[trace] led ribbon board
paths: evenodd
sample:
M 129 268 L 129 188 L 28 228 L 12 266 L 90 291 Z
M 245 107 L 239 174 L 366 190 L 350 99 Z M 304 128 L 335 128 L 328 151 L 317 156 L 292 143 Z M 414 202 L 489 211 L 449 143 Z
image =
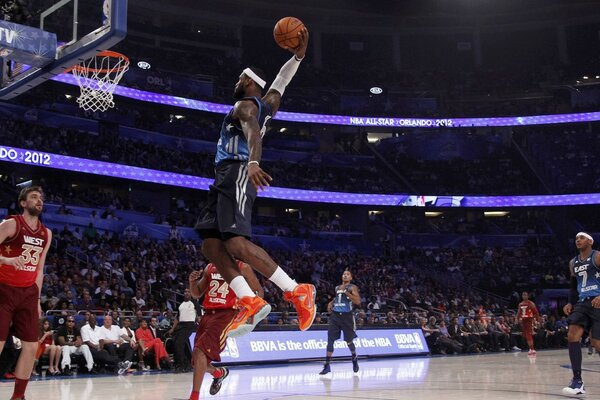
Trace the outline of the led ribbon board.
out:
M 512 117 L 469 118 L 435 119 L 384 117 L 366 117 L 331 115 L 299 113 L 279 111 L 275 119 L 293 122 L 313 123 L 335 125 L 391 127 L 399 128 L 472 127 L 503 126 L 520 126 L 554 124 L 589 122 L 600 120 L 600 112 Z M 149 92 L 121 86 L 117 86 L 115 94 L 137 100 L 148 102 L 214 113 L 227 114 L 233 105 L 220 104 Z M 74 77 L 68 74 L 60 74 L 51 79 L 68 84 L 77 85 Z
M 228 338 L 226 347 L 221 355 L 222 362 L 229 363 L 239 363 L 272 361 L 283 361 L 307 359 L 320 359 L 327 348 L 327 336 L 326 331 L 310 330 L 308 331 L 254 331 L 247 335 L 236 338 Z M 357 332 L 358 336 L 354 341 L 358 354 L 365 356 L 418 355 L 430 352 L 421 329 L 362 329 Z M 335 349 L 347 349 L 347 343 L 338 339 L 334 344 Z M 195 332 L 188 338 L 193 347 L 195 337 Z M 337 358 L 343 354 L 336 353 Z
M 498 196 L 426 196 L 403 194 L 378 194 L 317 191 L 277 187 L 269 187 L 266 191 L 258 193 L 260 197 L 286 200 L 355 205 L 386 206 L 407 206 L 443 208 L 448 207 L 483 207 L 487 208 L 502 207 L 555 206 L 586 205 L 600 204 L 600 193 L 556 195 Z M 207 191 L 213 179 L 137 167 L 43 152 L 4 146 L 0 146 L 0 161 L 16 163 L 63 170 L 167 185 Z

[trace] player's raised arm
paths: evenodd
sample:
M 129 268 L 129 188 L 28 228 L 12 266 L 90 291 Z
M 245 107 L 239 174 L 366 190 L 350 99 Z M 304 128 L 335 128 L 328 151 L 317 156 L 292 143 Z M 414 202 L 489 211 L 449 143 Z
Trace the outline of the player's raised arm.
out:
M 281 104 L 281 97 L 283 96 L 286 87 L 292 79 L 297 71 L 302 60 L 305 56 L 308 45 L 309 35 L 308 30 L 305 28 L 298 32 L 299 38 L 299 46 L 293 49 L 288 49 L 295 55 L 283 65 L 263 99 L 266 103 L 270 105 L 272 109 L 272 115 L 275 116 Z

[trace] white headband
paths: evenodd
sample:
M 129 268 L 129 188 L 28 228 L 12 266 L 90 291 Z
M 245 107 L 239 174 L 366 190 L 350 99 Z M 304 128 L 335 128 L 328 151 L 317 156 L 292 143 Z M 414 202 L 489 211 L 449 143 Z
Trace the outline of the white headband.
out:
M 581 236 L 582 236 L 592 241 L 593 244 L 594 240 L 592 236 L 584 232 L 580 232 L 578 233 L 577 233 L 576 237 Z
M 249 68 L 247 68 L 243 70 L 244 75 L 245 74 L 253 80 L 262 88 L 264 88 L 266 84 L 266 81 L 261 78 L 253 71 Z

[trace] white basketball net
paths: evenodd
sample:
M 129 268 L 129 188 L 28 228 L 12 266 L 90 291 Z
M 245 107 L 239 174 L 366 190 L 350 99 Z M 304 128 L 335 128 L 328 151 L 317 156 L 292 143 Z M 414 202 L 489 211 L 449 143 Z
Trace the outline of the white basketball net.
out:
M 107 54 L 101 53 L 73 67 L 72 72 L 78 83 L 81 90 L 81 94 L 77 101 L 80 107 L 85 110 L 94 112 L 98 111 L 102 112 L 114 107 L 113 94 L 116 87 L 124 74 L 129 68 L 129 62 L 128 58 L 118 53 L 111 52 Z

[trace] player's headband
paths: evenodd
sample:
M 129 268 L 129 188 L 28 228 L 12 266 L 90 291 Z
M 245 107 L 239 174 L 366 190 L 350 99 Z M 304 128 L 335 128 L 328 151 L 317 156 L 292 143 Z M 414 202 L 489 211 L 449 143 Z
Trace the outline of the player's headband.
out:
M 243 70 L 244 75 L 245 74 L 253 80 L 262 88 L 264 88 L 266 84 L 266 81 L 261 78 L 253 71 L 249 68 L 247 68 Z
M 593 237 L 587 233 L 583 232 L 578 232 L 580 233 L 577 233 L 576 237 L 581 236 L 582 236 L 588 239 L 593 243 L 594 241 Z

